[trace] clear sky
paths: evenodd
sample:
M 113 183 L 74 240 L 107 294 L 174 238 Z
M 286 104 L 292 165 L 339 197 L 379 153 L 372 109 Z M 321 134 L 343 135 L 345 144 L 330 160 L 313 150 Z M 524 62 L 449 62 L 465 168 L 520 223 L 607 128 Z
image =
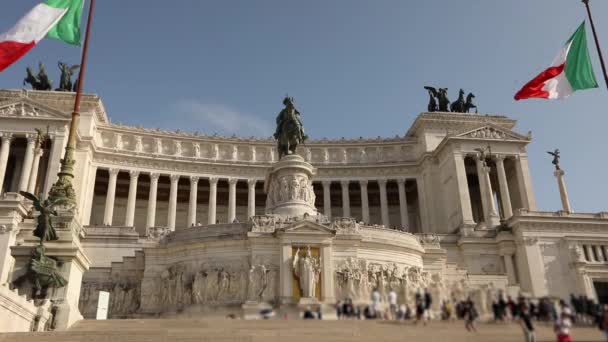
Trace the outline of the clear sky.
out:
M 270 136 L 283 96 L 287 93 L 295 98 L 308 134 L 314 138 L 366 137 L 403 135 L 418 113 L 425 110 L 428 98 L 424 85 L 447 87 L 453 101 L 459 87 L 475 93 L 481 112 L 507 115 L 518 120 L 517 132 L 533 131 L 533 141 L 528 149 L 533 180 L 539 208 L 545 210 L 559 210 L 560 202 L 550 158 L 545 151 L 560 148 L 572 207 L 577 212 L 608 211 L 608 156 L 607 152 L 608 96 L 589 26 L 588 42 L 600 88 L 576 93 L 568 99 L 559 101 L 533 100 L 515 102 L 512 95 L 526 82 L 551 63 L 560 48 L 586 16 L 580 0 L 435 0 L 415 1 L 393 0 L 318 0 L 296 1 L 274 0 L 179 0 L 169 1 L 97 0 L 85 90 L 101 96 L 112 121 L 126 124 L 245 136 Z M 78 64 L 80 49 L 50 40 L 44 40 L 25 57 L 0 75 L 0 88 L 20 88 L 26 66 L 44 62 L 53 80 L 58 84 L 57 60 Z M 38 1 L 32 0 L 4 2 L 0 14 L 0 31 L 5 31 Z M 608 55 L 608 0 L 590 0 L 604 51 Z

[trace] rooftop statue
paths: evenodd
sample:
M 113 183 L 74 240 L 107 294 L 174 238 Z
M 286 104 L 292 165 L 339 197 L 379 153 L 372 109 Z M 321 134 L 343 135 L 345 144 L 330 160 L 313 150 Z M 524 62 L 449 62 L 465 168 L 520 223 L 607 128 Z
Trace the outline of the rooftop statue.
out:
M 458 99 L 450 104 L 447 93 L 448 88 L 436 88 L 429 86 L 423 86 L 428 91 L 429 97 L 429 103 L 427 107 L 428 112 L 434 112 L 439 111 L 444 112 L 467 113 L 472 109 L 475 108 L 475 113 L 477 113 L 477 107 L 472 100 L 476 97 L 473 93 L 469 93 L 465 98 L 463 89 L 460 90 Z
M 70 66 L 62 62 L 58 62 L 58 66 L 61 72 L 59 88 L 55 89 L 58 91 L 73 91 L 73 86 L 71 78 L 75 71 L 79 69 L 81 65 L 76 65 Z
M 39 70 L 37 75 L 34 75 L 34 73 L 30 67 L 26 68 L 27 75 L 23 82 L 24 86 L 27 82 L 31 85 L 33 90 L 38 90 L 47 91 L 52 90 L 52 81 L 49 79 L 44 66 L 42 63 L 39 63 Z
M 555 149 L 553 152 L 549 151 L 547 151 L 547 153 L 553 156 L 552 164 L 555 165 L 556 170 L 561 170 L 559 163 L 560 156 L 560 152 L 559 149 Z
M 450 107 L 450 111 L 453 112 L 464 113 L 465 109 L 465 102 L 464 95 L 465 93 L 462 87 L 459 91 L 459 96 L 457 100 L 451 103 Z
M 294 98 L 287 96 L 283 101 L 285 108 L 277 115 L 276 122 L 277 126 L 274 134 L 274 138 L 277 139 L 277 147 L 279 154 L 279 159 L 286 155 L 295 154 L 297 146 L 303 143 L 308 137 L 305 135 L 300 115 L 294 105 Z

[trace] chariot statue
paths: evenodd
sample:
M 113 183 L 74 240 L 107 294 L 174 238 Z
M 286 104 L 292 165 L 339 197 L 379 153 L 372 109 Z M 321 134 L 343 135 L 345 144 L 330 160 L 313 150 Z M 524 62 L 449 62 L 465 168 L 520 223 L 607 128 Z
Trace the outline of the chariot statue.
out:
M 39 71 L 35 76 L 32 68 L 28 67 L 26 69 L 27 74 L 25 80 L 24 78 L 23 85 L 24 85 L 29 83 L 32 87 L 33 91 L 34 90 L 48 91 L 52 89 L 52 81 L 47 76 L 44 64 L 39 63 Z
M 277 115 L 276 122 L 277 126 L 274 134 L 274 138 L 277 139 L 277 147 L 279 154 L 279 159 L 286 155 L 296 154 L 296 149 L 299 144 L 303 144 L 308 137 L 305 135 L 300 115 L 294 105 L 294 100 L 292 97 L 286 96 L 283 102 L 285 108 Z

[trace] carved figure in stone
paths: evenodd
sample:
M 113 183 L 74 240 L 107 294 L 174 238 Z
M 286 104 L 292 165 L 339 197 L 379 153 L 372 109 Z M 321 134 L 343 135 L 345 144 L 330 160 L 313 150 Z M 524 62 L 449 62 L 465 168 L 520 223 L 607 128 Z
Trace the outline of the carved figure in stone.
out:
M 560 167 L 559 163 L 560 157 L 560 153 L 559 149 L 555 149 L 553 152 L 549 151 L 547 151 L 547 153 L 553 156 L 552 164 L 554 165 L 556 170 L 561 170 Z
M 267 289 L 269 285 L 269 276 L 270 270 L 264 265 L 258 265 L 256 266 L 252 265 L 249 272 L 249 292 L 248 296 L 249 300 L 259 301 L 260 302 L 263 300 L 264 294 Z
M 329 163 L 329 152 L 327 148 L 326 148 L 324 149 L 323 150 L 323 162 L 325 163 Z
M 464 113 L 465 111 L 465 102 L 464 95 L 465 93 L 463 89 L 459 89 L 459 96 L 457 100 L 451 103 L 450 108 L 451 112 Z
M 180 141 L 174 141 L 175 151 L 175 155 L 177 156 L 181 156 L 182 154 L 182 145 Z
M 465 113 L 469 113 L 471 109 L 475 108 L 475 113 L 478 113 L 478 109 L 477 105 L 474 104 L 474 100 L 475 96 L 473 93 L 469 93 L 466 98 L 466 100 L 464 106 L 464 111 Z
M 156 153 L 159 154 L 163 154 L 163 150 L 162 139 L 157 138 L 156 141 Z
M 347 163 L 348 161 L 348 153 L 346 149 L 345 148 L 342 152 L 342 161 L 343 163 Z
M 143 150 L 143 148 L 142 137 L 138 136 L 134 139 L 136 140 L 135 151 L 138 152 L 142 152 Z
M 201 157 L 201 152 L 200 145 L 199 143 L 195 143 L 194 146 L 194 157 L 198 159 L 199 158 Z
M 230 277 L 229 273 L 225 270 L 221 269 L 218 274 L 218 292 L 217 297 L 218 301 L 224 299 L 225 299 L 227 293 L 229 289 L 230 283 Z
M 277 139 L 277 149 L 279 153 L 279 159 L 286 155 L 295 154 L 297 146 L 303 143 L 308 137 L 305 135 L 299 112 L 295 109 L 293 98 L 287 96 L 283 101 L 285 108 L 278 114 L 276 121 L 277 126 L 274 134 L 274 138 Z
M 251 146 L 250 148 L 251 160 L 252 161 L 254 162 L 257 161 L 256 150 L 255 146 Z
M 302 292 L 302 297 L 315 297 L 316 284 L 319 280 L 320 268 L 320 263 L 318 259 L 312 257 L 310 246 L 307 246 L 307 250 L 304 256 L 300 256 L 300 249 L 298 248 L 294 254 L 292 266 L 295 274 L 299 281 L 299 285 Z
M 119 150 L 121 150 L 123 149 L 123 145 L 122 136 L 121 134 L 116 134 L 115 137 L 115 148 Z
M 219 154 L 219 148 L 218 144 L 214 144 L 212 148 L 212 159 L 217 160 L 218 160 L 220 155 Z
M 312 152 L 310 148 L 306 148 L 305 151 L 305 159 L 307 162 L 311 162 L 312 158 Z
M 486 160 L 487 160 L 489 152 L 490 153 L 491 153 L 489 145 L 487 148 L 475 148 L 474 150 L 478 152 L 478 158 L 482 163 L 483 167 L 487 166 Z
M 205 296 L 207 280 L 207 274 L 203 271 L 199 271 L 195 273 L 195 274 L 192 286 L 192 292 L 193 302 L 196 304 L 201 304 L 205 302 Z
M 428 91 L 429 97 L 429 102 L 427 108 L 428 112 L 434 112 L 438 110 L 438 107 L 436 99 L 438 96 L 437 90 L 433 87 L 427 86 L 423 87 Z
M 73 90 L 73 85 L 71 79 L 76 70 L 80 69 L 80 65 L 73 65 L 71 66 L 62 62 L 58 62 L 58 66 L 61 72 L 59 88 L 56 89 L 56 91 L 68 91 L 68 92 Z
M 236 145 L 232 147 L 232 160 L 236 161 L 237 159 L 238 161 L 238 149 Z
M 361 148 L 360 151 L 360 156 L 359 158 L 361 163 L 366 163 L 368 159 L 367 156 L 367 152 L 366 154 L 365 148 Z
M 572 253 L 572 257 L 574 262 L 584 262 L 584 253 L 580 245 L 576 244 L 570 248 L 570 249 Z

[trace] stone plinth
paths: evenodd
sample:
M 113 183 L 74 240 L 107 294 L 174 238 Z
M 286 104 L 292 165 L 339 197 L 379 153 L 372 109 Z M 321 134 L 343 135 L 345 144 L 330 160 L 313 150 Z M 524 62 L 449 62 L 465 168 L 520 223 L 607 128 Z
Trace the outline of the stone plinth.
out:
M 318 214 L 315 205 L 315 196 L 312 184 L 312 178 L 315 172 L 313 166 L 298 155 L 286 155 L 271 168 L 266 178 L 265 187 L 265 191 L 267 194 L 266 213 L 287 217 L 300 217 L 306 214 L 313 216 Z

